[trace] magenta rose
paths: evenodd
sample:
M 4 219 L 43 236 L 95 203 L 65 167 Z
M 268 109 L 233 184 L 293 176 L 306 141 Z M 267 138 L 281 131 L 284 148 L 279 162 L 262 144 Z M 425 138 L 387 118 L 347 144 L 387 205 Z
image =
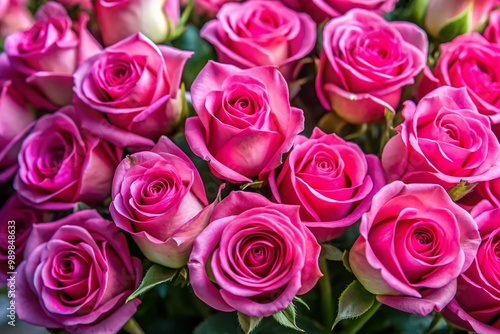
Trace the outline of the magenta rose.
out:
M 215 207 L 209 226 L 196 238 L 188 264 L 190 282 L 196 295 L 203 301 L 215 309 L 226 312 L 237 311 L 252 317 L 262 317 L 269 316 L 288 307 L 295 296 L 306 293 L 314 287 L 321 275 L 318 265 L 320 247 L 312 234 L 300 221 L 298 206 L 274 204 L 261 195 L 254 193 L 237 191 L 231 193 Z
M 26 1 L 20 0 L 0 0 L 0 37 L 4 38 L 13 33 L 24 30 L 28 29 L 32 26 L 34 22 L 33 17 L 31 13 L 27 8 Z
M 18 266 L 22 259 L 27 240 L 32 230 L 33 224 L 49 220 L 49 212 L 38 210 L 27 206 L 22 203 L 15 192 L 0 209 L 0 286 L 4 286 L 8 277 L 8 272 L 15 272 L 15 268 Z
M 199 174 L 194 165 L 185 154 L 172 142 L 166 137 L 162 137 L 151 151 L 139 152 L 128 156 L 121 162 L 116 170 L 113 182 L 110 212 L 116 225 L 130 234 L 148 259 L 152 261 L 169 267 L 178 268 L 186 264 L 195 238 L 205 227 L 208 223 L 214 204 L 208 206 L 203 183 Z
M 18 32 L 8 36 L 5 41 L 5 49 L 12 67 L 23 76 L 25 85 L 32 89 L 36 90 L 39 96 L 25 92 L 27 99 L 37 107 L 46 108 L 55 110 L 59 106 L 70 104 L 72 100 L 73 73 L 80 62 L 100 51 L 100 47 L 85 27 L 89 18 L 82 14 L 78 23 L 73 24 L 65 9 L 60 4 L 53 2 L 48 2 L 38 9 L 36 22 L 28 31 Z
M 88 132 L 80 128 L 80 124 L 72 106 L 67 106 L 55 113 L 46 115 L 39 119 L 30 134 L 23 142 L 19 156 L 19 170 L 14 181 L 14 187 L 23 201 L 32 206 L 43 209 L 60 210 L 71 209 L 79 202 L 95 205 L 101 203 L 109 194 L 114 171 L 120 160 L 122 151 Z
M 441 186 L 433 184 L 404 184 L 398 180 L 385 186 L 373 197 L 371 209 L 362 218 L 360 226 L 360 237 L 356 240 L 349 253 L 349 262 L 355 276 L 366 289 L 375 295 L 379 302 L 400 310 L 425 316 L 434 310 L 439 312 L 452 300 L 457 290 L 457 277 L 465 271 L 473 262 L 480 242 L 480 238 L 477 225 L 470 215 L 451 200 L 447 193 Z
M 500 44 L 500 10 L 495 10 L 490 12 L 488 23 L 483 33 L 483 35 L 489 42 L 497 44 Z
M 348 227 L 360 219 L 362 214 L 368 211 L 373 196 L 385 183 L 382 166 L 379 159 L 374 155 L 365 155 L 356 144 L 345 141 L 336 135 L 323 133 L 319 128 L 315 128 L 309 140 L 303 136 L 297 136 L 293 149 L 288 156 L 280 173 L 276 177 L 274 170 L 269 180 L 273 196 L 279 203 L 300 205 L 300 216 L 302 221 L 314 234 L 318 241 L 322 242 L 337 237 Z
M 321 52 L 319 70 L 316 80 L 316 90 L 323 107 L 336 113 L 348 122 L 355 123 L 373 122 L 383 119 L 385 110 L 394 111 L 399 104 L 403 88 L 414 83 L 417 75 L 424 69 L 427 59 L 427 38 L 424 31 L 414 24 L 407 22 L 388 22 L 378 15 L 370 11 L 355 9 L 343 16 L 329 21 L 323 30 L 323 51 Z
M 33 225 L 33 230 L 26 244 L 24 260 L 17 269 L 16 285 L 23 288 L 16 290 L 16 309 L 19 319 L 35 325 L 53 329 L 60 328 L 73 333 L 117 333 L 135 312 L 140 302 L 137 298 L 127 303 L 125 301 L 139 284 L 142 274 L 141 260 L 130 255 L 125 236 L 116 228 L 112 222 L 104 219 L 94 210 L 78 212 L 54 222 Z
M 233 66 L 209 62 L 201 71 L 193 83 L 191 91 L 193 106 L 199 116 L 186 119 L 186 140 L 194 154 L 209 162 L 210 169 L 217 177 L 234 183 L 251 182 L 251 177 L 258 176 L 262 181 L 269 172 L 281 164 L 282 155 L 291 149 L 295 136 L 304 129 L 304 116 L 302 110 L 290 106 L 287 84 L 280 72 L 274 67 L 263 67 L 241 70 Z
M 96 0 L 95 5 L 95 12 L 104 44 L 108 46 L 137 33 L 142 33 L 154 42 L 159 43 L 164 42 L 174 31 L 180 17 L 180 0 Z
M 158 46 L 142 34 L 135 34 L 105 49 L 100 53 L 81 64 L 74 75 L 76 100 L 85 107 L 104 113 L 112 124 L 120 129 L 149 138 L 155 141 L 163 134 L 170 132 L 180 121 L 183 97 L 180 88 L 180 81 L 185 62 L 193 53 L 162 45 Z
M 416 105 L 410 101 L 405 102 L 403 112 L 404 122 L 397 127 L 398 134 L 389 140 L 383 151 L 382 161 L 388 182 L 399 179 L 407 183 L 438 183 L 448 189 L 464 179 L 471 183 L 490 180 L 500 176 L 500 146 L 495 134 L 491 131 L 489 119 L 478 112 L 476 107 L 464 88 L 455 88 L 444 86 L 433 91 L 427 95 Z
M 478 33 L 473 33 L 465 35 L 461 35 L 450 42 L 445 44 L 441 44 L 441 52 L 432 74 L 427 72 L 421 84 L 420 91 L 420 96 L 440 86 L 466 87 L 467 91 L 481 114 L 487 115 L 491 119 L 492 123 L 500 123 L 500 70 L 496 64 L 500 62 L 500 45 L 491 43 Z
M 6 182 L 14 176 L 18 168 L 17 158 L 21 145 L 23 139 L 26 135 L 35 119 L 35 113 L 30 110 L 16 90 L 12 88 L 12 81 L 4 81 L 0 79 L 0 182 Z
M 217 14 L 217 19 L 209 22 L 202 28 L 200 35 L 207 40 L 215 47 L 219 62 L 230 64 L 243 68 L 249 68 L 266 65 L 277 65 L 287 81 L 294 79 L 298 73 L 299 60 L 305 57 L 314 47 L 316 39 L 316 25 L 308 15 L 298 13 L 275 1 L 271 2 L 263 1 L 250 1 L 243 3 L 226 3 Z
M 448 305 L 443 314 L 447 320 L 470 331 L 487 334 L 492 334 L 500 332 L 500 227 L 498 223 L 500 219 L 500 209 L 484 201 L 479 203 L 471 212 L 479 226 L 482 240 L 477 255 L 469 269 L 458 278 L 458 287 L 456 296 Z

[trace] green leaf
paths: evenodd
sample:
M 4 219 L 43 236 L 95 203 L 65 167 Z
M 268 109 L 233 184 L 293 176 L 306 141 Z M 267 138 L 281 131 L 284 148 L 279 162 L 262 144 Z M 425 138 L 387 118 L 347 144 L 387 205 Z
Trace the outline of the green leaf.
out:
M 304 306 L 309 310 L 310 310 L 310 307 L 309 306 L 304 300 L 297 296 L 296 295 L 293 299 L 293 302 L 295 302 Z
M 411 4 L 411 10 L 412 14 L 411 17 L 412 21 L 421 26 L 423 26 L 424 17 L 427 7 L 429 0 L 414 0 Z
M 238 312 L 237 311 L 238 319 L 239 323 L 245 334 L 248 334 L 252 332 L 260 323 L 262 319 L 262 317 L 252 317 L 242 313 Z
M 322 245 L 321 243 L 321 252 L 320 257 L 324 258 L 331 261 L 342 261 L 343 259 L 343 252 L 338 248 L 330 244 L 323 243 Z
M 448 193 L 451 198 L 454 202 L 458 201 L 474 189 L 474 187 L 479 183 L 474 183 L 470 184 L 465 180 L 461 180 L 459 183 L 452 188 L 448 190 Z
M 352 272 L 352 270 L 350 266 L 349 259 L 349 252 L 346 250 L 345 250 L 342 256 L 342 261 L 344 265 L 348 272 Z
M 454 20 L 449 22 L 441 28 L 438 35 L 439 41 L 446 42 L 450 41 L 457 36 L 465 33 L 469 31 L 469 18 L 472 14 L 474 3 L 475 2 L 471 1 L 468 7 L 461 15 L 457 16 Z
M 263 186 L 264 181 L 256 181 L 252 182 L 246 183 L 240 186 L 241 191 L 242 190 L 246 190 L 247 188 L 256 189 L 261 189 Z
M 288 327 L 296 330 L 301 332 L 305 332 L 297 326 L 296 321 L 296 310 L 295 306 L 292 302 L 287 308 L 281 311 L 274 314 L 273 313 L 273 318 L 280 324 L 286 327 Z
M 342 320 L 355 318 L 361 316 L 371 308 L 375 301 L 375 296 L 369 292 L 355 279 L 341 294 L 339 300 L 339 310 L 336 318 L 332 327 L 332 330 Z
M 173 269 L 162 266 L 154 263 L 146 273 L 139 287 L 127 298 L 126 302 L 128 302 L 149 290 L 154 287 L 160 284 L 171 281 L 178 273 L 178 269 Z

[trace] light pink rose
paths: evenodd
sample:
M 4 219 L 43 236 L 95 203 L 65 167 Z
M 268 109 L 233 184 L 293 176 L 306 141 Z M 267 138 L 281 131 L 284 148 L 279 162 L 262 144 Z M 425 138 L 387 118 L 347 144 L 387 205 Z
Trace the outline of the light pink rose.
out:
M 112 124 L 118 128 L 156 141 L 161 135 L 169 133 L 179 123 L 182 109 L 182 99 L 180 87 L 180 82 L 183 69 L 187 60 L 193 53 L 162 45 L 157 46 L 145 36 L 139 33 L 129 37 L 105 49 L 100 53 L 90 58 L 79 66 L 74 75 L 74 86 L 75 98 L 79 107 L 90 109 L 104 113 Z M 82 111 L 87 113 L 92 111 Z
M 454 0 L 451 6 L 449 0 L 428 0 L 426 8 L 418 8 L 418 11 L 423 11 L 422 23 L 429 35 L 441 41 L 449 41 L 459 35 L 476 30 L 479 27 L 486 22 L 489 13 L 496 4 L 497 0 L 483 0 L 479 1 L 471 0 Z
M 250 1 L 243 3 L 226 3 L 217 14 L 217 19 L 209 22 L 202 28 L 200 35 L 207 40 L 214 46 L 217 53 L 219 62 L 230 64 L 243 68 L 267 65 L 277 65 L 287 81 L 297 77 L 299 61 L 307 55 L 314 47 L 316 39 L 316 29 L 315 24 L 309 16 L 289 9 L 279 2 L 271 2 L 263 1 Z
M 456 296 L 448 305 L 443 314 L 447 320 L 470 331 L 487 334 L 494 334 L 500 331 L 500 240 L 500 208 L 492 206 L 489 202 L 480 202 L 471 212 L 479 226 L 482 239 L 477 255 L 469 269 L 458 278 L 458 287 Z
M 96 0 L 95 5 L 95 12 L 100 29 L 104 45 L 108 46 L 137 33 L 142 33 L 154 42 L 159 43 L 164 42 L 174 31 L 180 17 L 180 0 Z
M 17 158 L 21 145 L 22 141 L 31 127 L 35 119 L 35 114 L 28 107 L 17 92 L 13 89 L 11 81 L 4 81 L 0 79 L 0 182 L 6 182 L 14 176 L 18 168 Z
M 410 101 L 405 102 L 403 112 L 404 122 L 396 128 L 398 134 L 390 139 L 383 151 L 382 159 L 387 181 L 391 181 L 399 179 L 407 183 L 438 183 L 448 189 L 463 180 L 471 183 L 491 180 L 500 176 L 500 147 L 497 139 L 491 130 L 489 120 L 486 116 L 479 114 L 466 89 L 443 86 L 426 95 L 417 105 Z
M 116 225 L 130 234 L 148 259 L 168 267 L 179 268 L 186 264 L 195 238 L 205 227 L 208 223 L 214 204 L 208 205 L 202 180 L 194 165 L 185 154 L 172 142 L 166 137 L 162 137 L 157 144 L 151 151 L 139 152 L 128 156 L 120 164 L 116 170 L 113 182 L 110 212 Z
M 199 116 L 186 119 L 186 140 L 194 154 L 209 162 L 210 169 L 217 177 L 234 183 L 251 182 L 251 178 L 257 176 L 263 181 L 269 172 L 281 164 L 283 155 L 290 150 L 295 136 L 304 129 L 304 116 L 302 110 L 290 106 L 287 84 L 280 72 L 274 67 L 259 67 L 241 70 L 233 66 L 209 62 L 201 71 L 193 83 L 191 90 L 193 106 Z
M 12 34 L 5 39 L 5 49 L 12 67 L 24 77 L 24 84 L 30 89 L 34 89 L 46 100 L 44 105 L 35 100 L 35 96 L 26 91 L 26 98 L 38 108 L 45 108 L 55 110 L 59 106 L 70 104 L 72 100 L 73 73 L 80 62 L 99 52 L 100 47 L 86 28 L 88 17 L 82 14 L 79 21 L 74 25 L 62 5 L 54 2 L 49 2 L 40 7 L 36 15 L 37 21 L 29 30 Z M 19 89 L 24 93 L 25 89 Z
M 312 16 L 315 21 L 319 24 L 328 19 L 341 16 L 350 10 L 356 8 L 365 9 L 378 14 L 389 12 L 393 10 L 398 0 L 310 0 L 306 1 L 302 0 L 280 0 L 291 8 L 298 11 L 305 12 Z
M 194 11 L 199 15 L 206 15 L 206 16 L 211 18 L 215 17 L 220 9 L 225 3 L 232 2 L 240 2 L 243 0 L 194 0 Z
M 466 87 L 467 91 L 481 114 L 487 115 L 491 119 L 492 123 L 500 123 L 500 70 L 496 64 L 500 62 L 500 45 L 493 44 L 489 42 L 482 36 L 477 33 L 470 33 L 472 34 L 462 35 L 450 42 L 445 44 L 441 44 L 441 52 L 432 74 L 427 71 L 422 81 L 419 94 L 423 95 L 440 86 Z
M 496 9 L 498 10 L 495 10 L 490 13 L 488 23 L 483 33 L 483 35 L 489 42 L 497 44 L 500 44 L 500 9 Z
M 27 206 L 22 203 L 15 192 L 0 209 L 0 286 L 4 286 L 8 277 L 8 272 L 15 272 L 15 268 L 21 263 L 27 240 L 32 230 L 33 224 L 48 221 L 49 217 L 49 212 L 35 209 Z
M 136 289 L 142 277 L 141 261 L 130 254 L 125 236 L 116 228 L 112 222 L 104 219 L 95 211 L 88 210 L 78 212 L 54 222 L 35 225 L 26 245 L 24 260 L 17 269 L 16 286 L 23 287 L 16 290 L 16 309 L 19 319 L 35 325 L 53 329 L 62 328 L 69 332 L 85 334 L 96 333 L 117 333 L 135 312 L 140 302 L 137 298 L 125 303 L 130 294 Z
M 377 301 L 405 312 L 417 314 L 424 316 L 434 311 L 440 312 L 453 298 L 457 290 L 457 277 L 469 267 L 475 258 L 480 242 L 480 238 L 477 225 L 471 216 L 451 200 L 447 193 L 441 186 L 433 184 L 404 184 L 398 180 L 385 186 L 374 196 L 370 211 L 363 215 L 360 226 L 360 237 L 356 240 L 349 253 L 349 262 L 355 276 L 366 289 L 376 295 Z
M 18 192 L 23 202 L 38 208 L 57 210 L 64 210 L 73 208 L 79 201 L 92 205 L 98 204 L 103 201 L 110 192 L 113 173 L 120 160 L 122 151 L 81 128 L 80 122 L 76 115 L 72 106 L 67 106 L 55 113 L 43 116 L 38 120 L 29 136 L 23 142 L 19 156 L 19 170 L 14 181 L 14 187 Z
M 237 311 L 253 317 L 262 317 L 269 316 L 288 307 L 295 296 L 305 294 L 314 287 L 321 275 L 318 265 L 320 247 L 311 232 L 301 224 L 298 206 L 274 204 L 261 195 L 254 193 L 237 191 L 231 193 L 215 207 L 209 226 L 196 238 L 188 264 L 190 282 L 196 295 L 203 301 L 215 309 L 226 312 Z
M 365 155 L 356 144 L 345 141 L 336 135 L 323 133 L 319 128 L 315 128 L 309 140 L 303 136 L 297 136 L 293 149 L 288 156 L 280 173 L 276 177 L 274 170 L 269 180 L 273 196 L 279 203 L 300 205 L 300 214 L 302 222 L 313 232 L 318 241 L 322 242 L 337 237 L 348 227 L 360 219 L 362 214 L 368 211 L 373 196 L 385 183 L 382 166 L 379 159 L 374 155 Z
M 319 70 L 316 80 L 316 90 L 323 107 L 328 110 L 332 110 L 348 122 L 355 123 L 373 122 L 383 119 L 385 110 L 394 111 L 399 104 L 403 88 L 414 83 L 417 75 L 424 69 L 427 59 L 427 38 L 423 30 L 408 22 L 388 22 L 378 15 L 370 11 L 356 9 L 339 18 L 333 19 L 327 23 L 323 32 L 323 51 L 321 52 Z
M 13 33 L 24 30 L 29 29 L 33 25 L 34 21 L 33 17 L 31 13 L 28 9 L 26 5 L 26 1 L 10 0 L 0 0 L 0 37 L 4 38 Z

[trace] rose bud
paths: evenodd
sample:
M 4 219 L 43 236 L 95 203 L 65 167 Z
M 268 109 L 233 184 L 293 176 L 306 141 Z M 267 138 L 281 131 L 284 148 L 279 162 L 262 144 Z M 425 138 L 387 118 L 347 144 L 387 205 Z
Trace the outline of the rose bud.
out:
M 441 186 L 434 184 L 405 184 L 396 180 L 382 188 L 373 198 L 371 209 L 361 217 L 360 235 L 349 252 L 349 263 L 353 273 L 362 285 L 370 292 L 376 295 L 376 299 L 381 303 L 405 312 L 425 316 L 434 311 L 440 312 L 453 298 L 457 290 L 457 277 L 471 265 L 476 255 L 480 242 L 478 227 L 473 218 L 463 209 L 453 202 L 447 193 Z
M 112 194 L 112 201 L 110 207 L 110 212 L 116 225 L 130 234 L 148 259 L 168 267 L 179 268 L 186 264 L 195 238 L 205 227 L 215 204 L 208 205 L 202 180 L 194 165 L 185 154 L 172 142 L 166 137 L 162 137 L 151 151 L 138 152 L 128 156 L 117 167 L 113 181 Z

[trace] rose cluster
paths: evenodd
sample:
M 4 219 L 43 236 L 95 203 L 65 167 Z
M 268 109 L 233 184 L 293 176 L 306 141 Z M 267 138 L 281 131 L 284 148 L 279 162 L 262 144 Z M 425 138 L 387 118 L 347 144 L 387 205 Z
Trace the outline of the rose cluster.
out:
M 452 325 L 482 334 L 500 331 L 500 71 L 500 4 L 496 1 L 462 1 L 454 7 L 444 0 L 413 1 L 409 0 L 190 0 L 57 0 L 34 4 L 19 0 L 0 0 L 0 208 L 0 280 L 15 303 L 18 319 L 54 332 L 103 333 L 157 331 L 159 325 L 191 331 L 227 330 L 220 312 L 232 312 L 246 334 L 261 326 L 275 332 L 278 325 L 324 332 L 339 324 L 345 332 L 355 332 L 382 303 L 391 315 L 414 314 L 427 321 L 430 314 L 439 313 Z M 366 333 L 396 331 L 388 320 Z M 339 307 L 337 321 L 332 318 L 333 304 Z

